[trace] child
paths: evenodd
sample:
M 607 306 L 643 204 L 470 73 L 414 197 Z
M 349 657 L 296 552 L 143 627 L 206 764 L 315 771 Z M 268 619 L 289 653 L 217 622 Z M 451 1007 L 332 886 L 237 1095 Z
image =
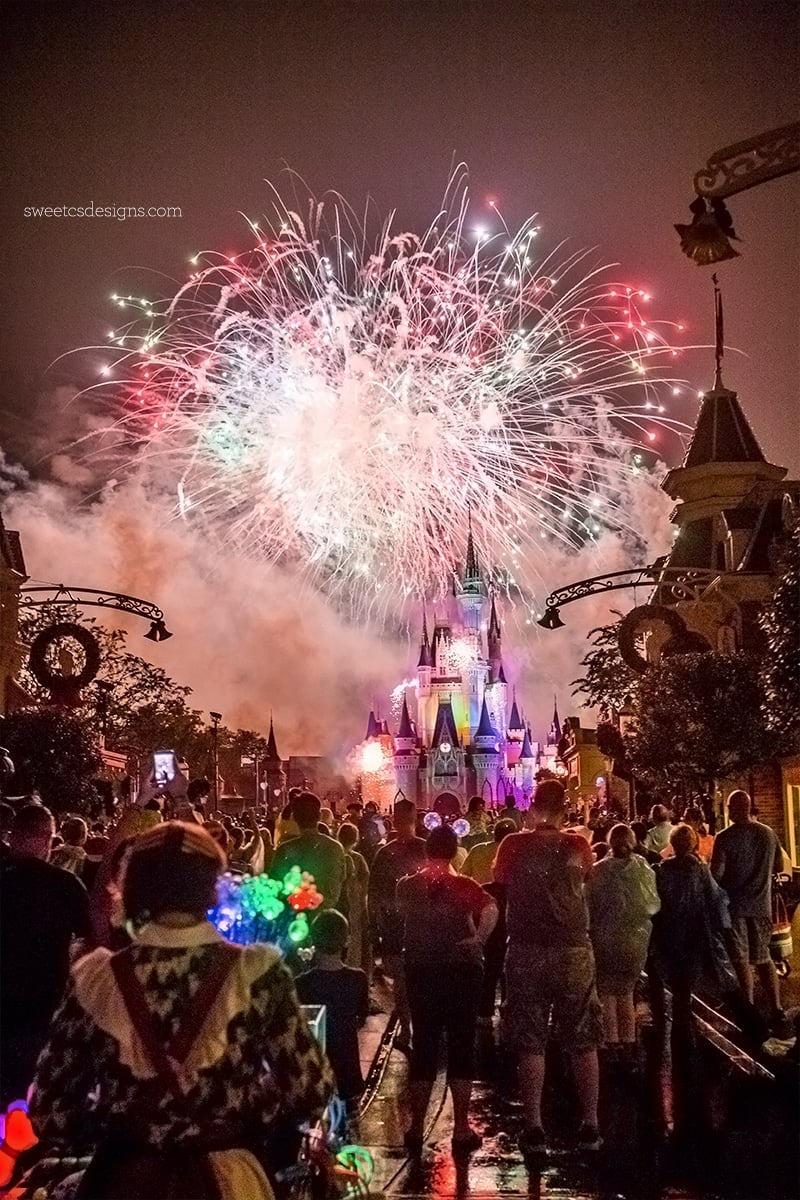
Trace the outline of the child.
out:
M 313 968 L 299 975 L 295 981 L 301 1003 L 326 1006 L 326 1052 L 336 1077 L 338 1095 L 349 1105 L 357 1101 L 363 1091 L 364 1083 L 359 1057 L 358 1029 L 367 1019 L 369 1003 L 367 974 L 362 970 L 345 966 L 344 961 L 349 935 L 349 922 L 339 911 L 332 909 L 320 912 L 312 926 L 312 938 L 315 948 Z

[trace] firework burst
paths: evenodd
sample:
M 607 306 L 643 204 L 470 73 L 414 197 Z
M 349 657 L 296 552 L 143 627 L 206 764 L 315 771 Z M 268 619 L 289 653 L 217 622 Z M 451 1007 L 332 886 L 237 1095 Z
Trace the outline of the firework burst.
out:
M 174 489 L 180 516 L 252 555 L 301 569 L 308 579 L 357 610 L 391 611 L 407 596 L 445 592 L 464 547 L 469 513 L 480 558 L 505 587 L 536 576 L 536 564 L 550 540 L 579 546 L 609 527 L 623 527 L 625 488 L 639 449 L 650 449 L 655 430 L 673 425 L 664 414 L 675 353 L 661 324 L 647 320 L 648 293 L 608 281 L 606 269 L 587 270 L 587 254 L 536 256 L 536 219 L 511 234 L 493 209 L 494 230 L 475 231 L 467 225 L 468 197 L 463 175 L 453 178 L 441 213 L 423 235 L 393 232 L 391 218 L 373 236 L 340 197 L 310 202 L 304 215 L 274 197 L 275 217 L 266 230 L 251 224 L 256 243 L 242 255 L 198 255 L 190 279 L 167 304 L 116 297 L 136 320 L 108 335 L 115 355 L 103 382 L 125 396 L 124 427 Z

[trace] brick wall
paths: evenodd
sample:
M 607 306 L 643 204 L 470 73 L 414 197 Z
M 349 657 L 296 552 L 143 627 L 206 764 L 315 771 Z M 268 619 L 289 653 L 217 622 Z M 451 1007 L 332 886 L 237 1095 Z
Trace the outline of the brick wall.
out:
M 783 780 L 780 764 L 775 761 L 758 765 L 749 772 L 725 782 L 721 789 L 725 797 L 734 788 L 741 788 L 749 793 L 754 801 L 757 818 L 775 830 L 782 844 L 786 846 L 785 812 Z M 800 766 L 798 773 L 800 783 Z

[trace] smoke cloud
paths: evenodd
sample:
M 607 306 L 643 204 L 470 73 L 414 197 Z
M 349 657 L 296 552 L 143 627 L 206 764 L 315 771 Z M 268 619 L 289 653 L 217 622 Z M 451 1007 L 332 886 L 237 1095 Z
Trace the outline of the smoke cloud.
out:
M 281 754 L 326 754 L 341 763 L 364 732 L 368 710 L 374 704 L 391 720 L 389 694 L 403 678 L 414 675 L 421 618 L 417 605 L 391 625 L 352 620 L 298 575 L 221 546 L 175 514 L 175 496 L 166 492 L 151 463 L 123 471 L 116 431 L 103 425 L 102 413 L 77 406 L 65 388 L 47 400 L 48 423 L 39 423 L 29 443 L 38 481 L 0 454 L 0 486 L 7 526 L 20 530 L 29 574 L 38 581 L 108 589 L 144 597 L 162 607 L 173 638 L 161 644 L 143 640 L 144 624 L 119 612 L 101 618 L 129 631 L 129 647 L 194 689 L 190 702 L 200 709 L 222 711 L 225 725 L 266 731 L 272 712 Z M 562 716 L 579 710 L 570 685 L 579 674 L 588 632 L 647 595 L 605 593 L 564 608 L 565 629 L 541 630 L 528 606 L 499 597 L 506 671 L 536 738 L 545 736 L 555 693 Z M 629 518 L 623 531 L 602 531 L 580 551 L 568 550 L 550 540 L 532 570 L 517 580 L 524 592 L 534 595 L 540 612 L 548 592 L 584 577 L 648 563 L 671 546 L 668 501 L 655 474 L 631 471 L 622 505 Z M 74 439 L 78 413 L 81 442 Z

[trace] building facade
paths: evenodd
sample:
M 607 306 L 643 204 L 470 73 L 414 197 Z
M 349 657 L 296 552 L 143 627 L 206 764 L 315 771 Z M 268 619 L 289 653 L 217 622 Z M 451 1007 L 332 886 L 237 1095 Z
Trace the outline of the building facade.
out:
M 27 577 L 19 534 L 6 528 L 0 514 L 0 714 L 5 714 L 31 701 L 14 680 L 23 662 L 25 653 L 19 639 L 19 606 L 20 590 Z
M 735 393 L 724 386 L 718 368 L 714 385 L 703 397 L 696 426 L 683 464 L 667 474 L 662 487 L 676 503 L 671 519 L 677 528 L 673 549 L 663 565 L 671 569 L 656 589 L 655 602 L 673 604 L 692 633 L 702 636 L 710 649 L 722 654 L 763 650 L 763 638 L 758 618 L 775 591 L 780 545 L 800 512 L 800 480 L 786 479 L 787 469 L 767 461 Z M 800 769 L 796 756 L 761 765 L 742 778 L 724 782 L 723 792 L 740 785 L 752 793 L 760 816 L 774 828 L 791 855 L 795 868 L 800 868 Z M 682 599 L 674 589 L 674 572 L 680 570 L 690 582 L 694 571 L 701 582 Z

